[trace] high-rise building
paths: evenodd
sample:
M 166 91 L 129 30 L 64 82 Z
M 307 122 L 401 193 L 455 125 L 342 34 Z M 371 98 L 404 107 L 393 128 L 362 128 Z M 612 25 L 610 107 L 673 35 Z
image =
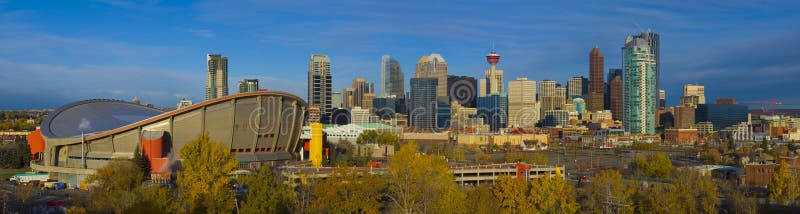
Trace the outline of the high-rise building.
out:
M 538 93 L 539 94 L 537 94 L 541 101 L 542 96 L 543 97 L 552 96 L 556 96 L 555 88 L 557 87 L 558 83 L 552 80 L 543 80 L 539 82 Z
M 538 121 L 540 115 L 537 108 L 537 104 L 535 95 L 536 93 L 536 82 L 532 80 L 528 80 L 527 78 L 517 78 L 517 79 L 508 83 L 508 124 L 509 128 L 514 128 L 533 129 Z
M 655 134 L 655 116 L 657 104 L 656 73 L 656 62 L 654 57 L 646 40 L 630 36 L 626 39 L 624 48 L 622 49 L 623 55 L 623 127 L 627 132 L 651 135 Z
M 374 111 L 373 106 L 373 102 L 375 98 L 375 94 L 373 93 L 365 93 L 362 98 L 360 106 L 364 109 L 370 110 L 370 112 L 372 112 Z
M 575 109 L 574 109 L 578 114 L 580 118 L 581 119 L 585 119 L 584 116 L 586 111 L 586 107 L 585 100 L 582 98 L 574 98 L 572 102 L 574 106 Z
M 379 119 L 385 120 L 386 119 L 390 119 L 394 117 L 397 112 L 398 114 L 399 103 L 403 100 L 390 95 L 389 97 L 378 97 L 373 100 L 373 106 L 375 114 L 379 117 Z
M 552 80 L 544 80 L 539 82 L 538 92 L 539 106 L 539 118 L 542 119 L 544 118 L 544 112 L 551 110 L 559 110 L 564 109 L 565 100 L 566 94 L 566 89 L 562 87 L 556 82 Z
M 687 105 L 683 105 L 681 106 L 675 106 L 673 115 L 674 117 L 675 127 L 673 128 L 680 129 L 694 129 L 696 121 L 695 120 L 695 110 L 693 106 Z
M 331 101 L 332 105 L 332 108 L 342 108 L 342 98 L 343 100 L 342 93 L 340 92 L 332 92 L 332 97 Z
M 462 76 L 448 75 L 448 82 L 447 80 L 448 88 L 448 93 L 451 102 L 455 101 L 464 107 L 469 108 L 473 108 L 476 106 L 475 101 L 478 91 L 477 82 L 474 77 L 466 76 Z
M 608 81 L 609 81 L 608 99 L 609 107 L 612 113 L 612 118 L 615 120 L 622 120 L 623 116 L 622 111 L 623 107 L 622 94 L 622 88 L 623 84 L 622 77 L 622 69 L 610 69 Z
M 401 98 L 405 97 L 404 84 L 404 75 L 401 69 L 399 62 L 394 58 L 388 55 L 383 55 L 381 62 L 381 91 L 380 95 L 383 97 L 395 96 L 397 98 Z
M 506 94 L 491 94 L 484 97 L 478 97 L 477 99 L 478 113 L 479 117 L 483 118 L 484 123 L 489 125 L 491 131 L 495 132 L 502 128 L 506 128 L 508 119 L 507 115 L 508 109 L 508 98 Z
M 321 122 L 325 123 L 328 121 L 332 108 L 332 77 L 330 61 L 327 55 L 321 54 L 312 54 L 309 62 L 308 85 L 308 103 L 320 105 Z
M 567 95 L 568 100 L 572 100 L 572 99 L 580 97 L 584 97 L 589 94 L 588 93 L 589 85 L 589 80 L 586 78 L 582 76 L 576 76 L 569 79 L 567 85 Z
M 488 126 L 485 125 L 482 118 L 476 116 L 478 113 L 477 108 L 471 108 L 465 107 L 461 105 L 455 101 L 451 101 L 451 123 L 450 127 L 456 130 L 469 132 L 470 131 L 478 132 L 483 131 L 488 131 Z M 485 128 L 485 130 L 481 130 Z
M 557 97 L 561 98 L 557 105 L 561 105 L 562 106 L 567 103 L 567 88 L 560 85 L 559 85 L 555 88 L 555 92 L 557 95 Z
M 436 93 L 437 99 L 447 102 L 449 102 L 447 98 L 447 64 L 444 58 L 440 54 L 436 53 L 432 53 L 431 55 L 427 56 L 422 56 L 416 65 L 415 78 L 437 78 L 437 88 Z
M 493 49 L 486 57 L 487 61 L 490 65 L 490 69 L 486 70 L 484 78 L 481 84 L 481 94 L 489 95 L 494 94 L 500 94 L 504 92 L 503 87 L 503 70 L 497 70 L 496 66 L 501 56 L 496 53 Z
M 238 93 L 242 93 L 258 91 L 259 89 L 259 80 L 257 79 L 244 79 L 243 81 L 239 81 L 238 84 Z
M 666 104 L 666 91 L 664 90 L 659 90 L 659 99 L 658 105 L 660 109 L 661 109 L 665 108 Z
M 364 109 L 358 106 L 356 106 L 350 110 L 351 116 L 351 123 L 356 124 L 365 123 L 369 123 L 370 111 L 369 109 Z
M 207 54 L 207 75 L 206 96 L 206 100 L 214 99 L 219 97 L 228 96 L 228 58 L 223 56 L 219 54 Z
M 566 110 L 550 110 L 546 111 L 544 115 L 546 115 L 542 119 L 542 123 L 544 127 L 550 127 L 565 126 L 569 124 L 569 112 Z
M 438 80 L 437 78 L 411 78 L 410 83 L 411 88 L 410 97 L 409 122 L 411 127 L 415 128 L 419 131 L 436 131 L 436 116 Z
M 370 89 L 369 85 L 371 85 L 363 78 L 356 78 L 352 80 L 352 88 L 354 88 L 354 106 L 362 106 L 364 95 L 365 94 L 370 93 L 369 89 Z
M 704 86 L 701 85 L 687 84 L 684 87 L 683 97 L 697 96 L 697 103 L 694 103 L 694 105 L 702 104 L 706 104 L 706 100 L 704 92 Z
M 602 111 L 604 107 L 604 74 L 603 76 L 604 68 L 604 57 L 600 51 L 598 47 L 594 47 L 591 51 L 589 55 L 590 67 L 589 95 L 588 102 L 588 110 L 592 112 L 598 111 Z
M 357 106 L 355 102 L 355 89 L 351 87 L 347 87 L 342 89 L 342 108 L 346 109 L 350 109 L 356 106 Z
M 711 122 L 715 131 L 721 130 L 738 124 L 742 122 L 748 122 L 748 109 L 746 105 L 732 104 L 699 104 L 695 110 L 695 122 L 699 123 L 702 122 Z
M 649 48 L 649 52 L 653 57 L 655 64 L 655 86 L 656 90 L 661 89 L 660 80 L 661 69 L 660 68 L 661 63 L 660 58 L 660 37 L 658 33 L 653 32 L 649 29 L 638 35 L 633 35 L 632 38 L 635 39 L 642 39 L 647 44 Z M 657 109 L 664 106 L 657 106 L 656 109 Z

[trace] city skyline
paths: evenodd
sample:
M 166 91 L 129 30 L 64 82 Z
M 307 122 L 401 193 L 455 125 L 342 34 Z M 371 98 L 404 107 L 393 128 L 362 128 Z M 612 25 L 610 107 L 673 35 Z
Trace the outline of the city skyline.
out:
M 745 4 L 700 6 L 704 3 L 671 4 L 667 3 L 628 3 L 623 7 L 592 7 L 597 5 L 580 5 L 567 12 L 578 16 L 566 16 L 547 11 L 559 5 L 531 5 L 527 3 L 499 3 L 486 8 L 476 4 L 460 4 L 445 18 L 426 24 L 442 8 L 452 8 L 454 4 L 436 4 L 424 10 L 414 6 L 394 5 L 345 4 L 336 6 L 339 10 L 301 19 L 297 22 L 323 26 L 323 32 L 305 36 L 309 30 L 278 24 L 326 7 L 293 3 L 284 7 L 273 7 L 268 3 L 231 3 L 217 6 L 210 2 L 182 3 L 136 3 L 120 1 L 98 1 L 73 4 L 56 2 L 46 7 L 37 3 L 0 1 L 0 43 L 6 48 L 0 52 L 0 67 L 3 81 L 0 89 L 1 109 L 55 108 L 71 101 L 95 98 L 130 100 L 135 97 L 158 106 L 174 106 L 183 96 L 198 102 L 203 100 L 205 69 L 202 57 L 206 54 L 218 53 L 230 58 L 228 86 L 244 78 L 258 79 L 271 90 L 281 90 L 306 98 L 307 61 L 310 54 L 326 54 L 330 56 L 334 92 L 341 91 L 354 78 L 365 78 L 367 82 L 379 82 L 381 56 L 386 53 L 395 57 L 406 70 L 405 87 L 409 86 L 410 70 L 420 56 L 438 52 L 448 61 L 448 74 L 480 78 L 486 68 L 484 58 L 493 43 L 497 51 L 503 54 L 504 85 L 518 77 L 537 81 L 552 79 L 564 85 L 570 76 L 589 76 L 585 51 L 597 45 L 605 55 L 605 69 L 621 67 L 620 50 L 625 37 L 649 29 L 661 35 L 661 82 L 667 93 L 667 107 L 678 104 L 683 85 L 689 83 L 705 85 L 707 99 L 732 97 L 742 101 L 776 99 L 784 102 L 783 108 L 797 108 L 800 98 L 792 92 L 800 75 L 800 66 L 790 57 L 797 54 L 800 43 L 792 40 L 800 33 L 784 26 L 794 26 L 799 17 L 791 12 L 792 5 L 763 7 Z M 510 15 L 488 22 L 473 18 L 471 13 L 499 12 Z M 218 18 L 208 15 L 216 7 L 228 11 L 239 11 Z M 342 31 L 342 27 L 366 25 L 355 34 Z M 424 31 L 414 30 L 431 24 L 441 27 Z M 374 6 L 376 13 L 357 12 Z M 66 26 L 96 26 L 77 30 Z M 263 23 L 242 20 L 265 18 Z M 636 20 L 644 29 L 638 29 L 630 20 Z M 130 23 L 123 28 L 109 23 Z M 528 15 L 532 8 L 542 15 Z M 166 18 L 170 23 L 155 23 Z M 32 82 L 43 82 L 31 88 Z

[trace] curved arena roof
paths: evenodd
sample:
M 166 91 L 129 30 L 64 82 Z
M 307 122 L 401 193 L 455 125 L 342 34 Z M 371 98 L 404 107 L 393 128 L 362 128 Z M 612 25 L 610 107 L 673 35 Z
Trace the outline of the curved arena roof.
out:
M 97 99 L 74 102 L 63 106 L 49 115 L 41 124 L 42 135 L 52 138 L 58 138 L 79 137 L 82 133 L 91 134 L 111 130 L 165 113 L 163 111 L 138 104 L 117 100 Z

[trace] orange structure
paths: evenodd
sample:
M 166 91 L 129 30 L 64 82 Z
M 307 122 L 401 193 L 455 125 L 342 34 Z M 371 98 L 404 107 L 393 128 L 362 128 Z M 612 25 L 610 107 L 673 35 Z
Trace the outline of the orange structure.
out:
M 143 155 L 150 163 L 150 172 L 161 172 L 163 167 L 169 161 L 165 158 L 163 158 L 163 151 L 164 131 L 145 131 L 142 135 L 142 150 Z
M 44 148 L 45 146 L 43 137 L 40 129 L 36 129 L 35 131 L 29 133 L 27 137 L 29 147 L 30 147 L 31 156 L 31 160 L 37 160 L 39 155 L 43 153 L 44 152 Z

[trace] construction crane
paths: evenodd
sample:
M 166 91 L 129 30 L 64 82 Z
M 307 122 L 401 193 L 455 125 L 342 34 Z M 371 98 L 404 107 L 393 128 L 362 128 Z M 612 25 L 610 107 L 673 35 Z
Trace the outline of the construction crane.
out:
M 783 103 L 779 101 L 772 100 L 770 101 L 745 101 L 741 103 L 752 104 L 761 104 L 765 105 L 767 104 L 771 105 L 771 115 L 774 116 L 775 114 L 775 105 L 782 105 Z

